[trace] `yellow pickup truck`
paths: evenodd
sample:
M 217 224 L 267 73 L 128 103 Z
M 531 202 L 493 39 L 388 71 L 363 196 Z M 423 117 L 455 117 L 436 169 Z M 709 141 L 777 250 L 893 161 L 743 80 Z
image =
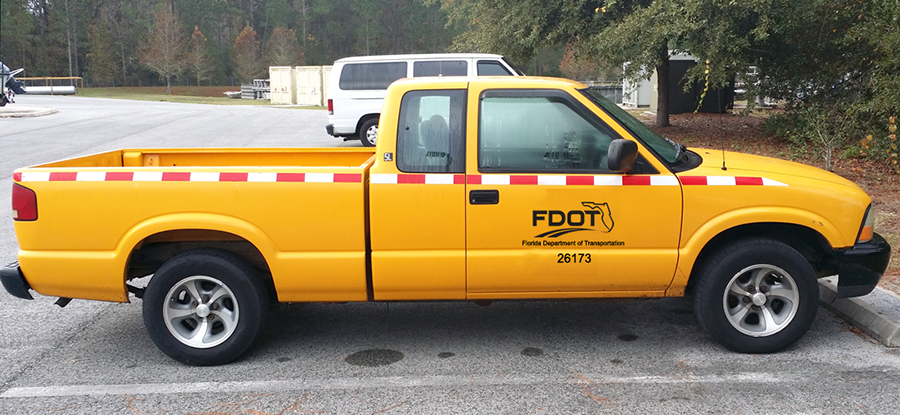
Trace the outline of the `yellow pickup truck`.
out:
M 818 308 L 818 277 L 839 274 L 838 293 L 841 297 L 865 295 L 874 289 L 887 265 L 891 247 L 873 231 L 871 200 L 858 186 L 833 174 L 797 163 L 717 150 L 688 149 L 658 135 L 592 89 L 572 81 L 539 78 L 446 78 L 396 81 L 388 90 L 375 149 L 134 149 L 114 151 L 15 170 L 11 205 L 19 246 L 18 261 L 1 271 L 3 285 L 14 296 L 31 299 L 30 289 L 65 303 L 72 298 L 128 303 L 129 292 L 143 299 L 143 318 L 151 338 L 162 351 L 180 362 L 195 365 L 223 364 L 238 358 L 253 345 L 272 302 L 321 302 L 674 297 L 691 294 L 698 319 L 711 337 L 732 350 L 750 353 L 777 352 L 797 341 L 810 327 Z M 130 281 L 151 275 L 145 288 Z

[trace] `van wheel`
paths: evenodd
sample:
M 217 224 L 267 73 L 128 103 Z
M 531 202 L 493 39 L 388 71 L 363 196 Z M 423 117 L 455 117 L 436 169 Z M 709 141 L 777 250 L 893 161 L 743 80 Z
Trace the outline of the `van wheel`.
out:
M 204 366 L 225 364 L 239 358 L 251 347 L 261 330 L 268 305 L 267 291 L 257 271 L 241 258 L 227 251 L 204 249 L 189 252 L 175 257 L 163 264 L 150 280 L 143 299 L 143 318 L 150 337 L 160 350 L 175 360 L 188 365 Z
M 362 144 L 367 147 L 374 147 L 376 144 L 378 128 L 378 118 L 374 118 L 368 120 L 362 124 L 361 128 L 359 133 Z
M 814 271 L 805 258 L 790 246 L 773 240 L 754 238 L 734 242 L 710 257 L 702 266 L 694 295 L 694 309 L 699 322 L 714 339 L 731 350 L 746 353 L 771 353 L 781 351 L 799 340 L 808 330 L 815 318 L 818 309 L 819 291 Z

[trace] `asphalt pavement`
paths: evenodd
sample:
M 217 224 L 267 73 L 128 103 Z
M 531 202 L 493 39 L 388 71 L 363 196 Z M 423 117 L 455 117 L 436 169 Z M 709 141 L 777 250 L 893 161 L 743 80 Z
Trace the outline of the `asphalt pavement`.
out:
M 834 301 L 823 288 L 823 305 L 809 333 L 791 349 L 772 355 L 746 355 L 729 352 L 710 339 L 695 321 L 688 298 L 609 301 L 509 301 L 482 307 L 467 302 L 366 303 L 279 305 L 273 309 L 265 332 L 247 357 L 230 365 L 210 368 L 186 367 L 157 351 L 143 328 L 140 299 L 123 305 L 75 300 L 63 310 L 53 305 L 54 298 L 42 297 L 26 302 L 0 292 L 0 414 L 193 413 L 201 414 L 327 413 L 404 414 L 465 413 L 853 413 L 894 414 L 900 405 L 900 350 L 880 344 L 895 342 L 900 299 L 882 290 L 860 299 Z M 360 146 L 359 142 L 343 142 L 324 134 L 325 111 L 253 107 L 232 107 L 26 95 L 10 106 L 49 107 L 59 111 L 42 117 L 0 118 L 0 202 L 9 208 L 11 173 L 16 168 L 57 159 L 122 148 L 173 147 L 311 147 Z M 0 221 L 0 261 L 13 259 L 17 250 L 11 219 Z

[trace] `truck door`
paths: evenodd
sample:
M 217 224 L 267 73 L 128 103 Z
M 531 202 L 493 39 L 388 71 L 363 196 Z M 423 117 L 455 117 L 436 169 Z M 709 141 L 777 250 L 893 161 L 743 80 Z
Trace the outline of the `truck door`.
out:
M 651 174 L 624 174 L 608 171 L 606 161 L 610 141 L 617 138 L 632 139 L 622 127 L 586 99 L 558 90 L 487 89 L 471 86 L 469 101 L 479 105 L 470 109 L 470 120 L 477 123 L 477 148 L 470 148 L 466 162 L 467 180 L 466 192 L 467 298 L 564 297 L 591 297 L 609 295 L 661 295 L 672 280 L 676 268 L 682 204 L 680 186 L 675 176 L 663 168 L 641 144 L 639 150 Z
M 370 210 L 371 260 L 373 300 L 465 299 L 465 140 L 466 82 L 442 84 L 450 89 L 408 91 L 400 97 L 388 96 L 384 108 L 400 108 L 399 118 L 386 113 L 381 118 L 377 159 L 370 171 L 369 201 Z

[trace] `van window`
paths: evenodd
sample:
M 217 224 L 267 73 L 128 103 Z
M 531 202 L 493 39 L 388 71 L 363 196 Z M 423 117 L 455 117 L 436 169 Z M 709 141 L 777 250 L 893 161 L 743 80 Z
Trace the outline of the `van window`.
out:
M 399 171 L 408 172 L 464 173 L 464 142 L 466 90 L 428 90 L 426 91 L 412 91 L 405 94 L 401 103 L 397 143 L 397 160 Z
M 477 74 L 480 76 L 511 76 L 512 74 L 503 66 L 499 62 L 493 61 L 478 61 L 477 66 Z
M 608 149 L 613 138 L 620 138 L 613 130 L 566 97 L 540 91 L 503 93 L 505 91 L 486 91 L 481 100 L 479 123 L 479 172 L 566 172 L 591 174 L 608 173 L 607 158 Z
M 418 61 L 413 64 L 413 77 L 438 76 L 467 76 L 467 61 Z
M 393 82 L 399 79 L 407 77 L 407 62 L 387 62 L 385 63 L 370 63 L 348 64 L 343 67 L 340 77 L 339 88 L 343 90 L 368 90 L 385 89 Z

